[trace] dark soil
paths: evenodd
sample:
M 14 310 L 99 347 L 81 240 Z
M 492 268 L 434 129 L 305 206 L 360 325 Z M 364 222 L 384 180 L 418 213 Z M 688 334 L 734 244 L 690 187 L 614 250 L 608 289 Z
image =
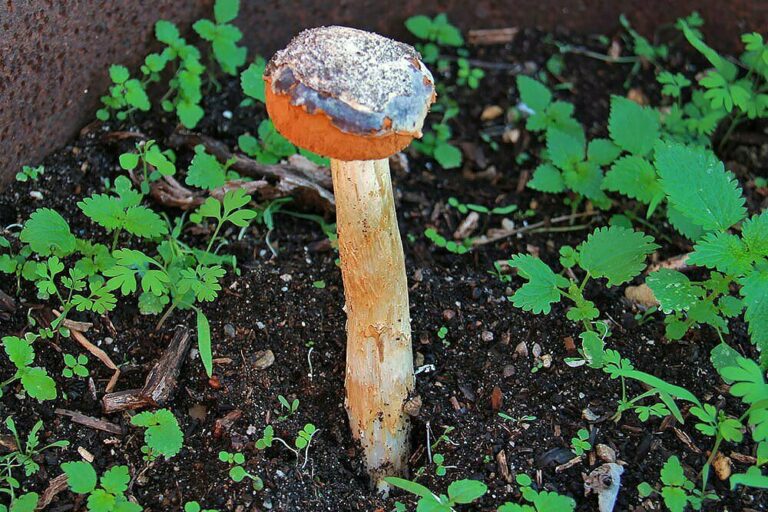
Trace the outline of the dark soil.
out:
M 535 316 L 513 308 L 506 298 L 522 281 L 504 284 L 489 272 L 495 262 L 518 252 L 533 252 L 556 266 L 559 246 L 579 243 L 593 227 L 605 224 L 609 215 L 635 205 L 618 203 L 613 212 L 593 216 L 589 227 L 565 233 L 545 232 L 504 239 L 460 257 L 435 247 L 421 233 L 430 226 L 449 236 L 463 217 L 444 205 L 449 197 L 490 206 L 514 203 L 533 214 L 514 222 L 533 222 L 570 213 L 562 198 L 519 187 L 522 174 L 534 170 L 541 144 L 520 125 L 521 137 L 515 145 L 501 142 L 504 116 L 483 124 L 479 116 L 487 105 L 515 106 L 515 74 L 540 70 L 555 48 L 543 42 L 545 34 L 523 30 L 511 45 L 472 48 L 472 58 L 504 65 L 488 70 L 479 90 L 456 93 L 462 109 L 452 128 L 465 153 L 464 169 L 447 171 L 415 154 L 409 155 L 410 171 L 393 172 L 411 287 L 411 313 L 417 365 L 427 368 L 417 376 L 417 391 L 424 405 L 414 422 L 412 472 L 427 465 L 420 482 L 441 493 L 453 479 L 482 479 L 490 488 L 476 510 L 493 510 L 503 502 L 519 500 L 518 488 L 501 476 L 496 456 L 503 451 L 512 473 L 531 474 L 541 487 L 574 496 L 580 510 L 596 510 L 596 499 L 583 497 L 583 475 L 601 463 L 592 457 L 558 474 L 553 467 L 570 459 L 569 442 L 579 428 L 590 428 L 593 442 L 611 445 L 626 464 L 617 510 L 660 510 L 637 498 L 636 485 L 644 480 L 656 485 L 661 465 L 673 453 L 681 458 L 693 481 L 706 459 L 713 440 L 700 435 L 690 422 L 678 426 L 671 418 L 641 423 L 633 413 L 612 421 L 621 385 L 594 369 L 566 367 L 567 339 L 581 332 L 557 305 L 549 316 Z M 71 448 L 46 452 L 40 473 L 24 482 L 28 490 L 42 491 L 64 461 L 77 460 L 80 446 L 92 454 L 100 471 L 118 463 L 130 465 L 133 495 L 148 511 L 177 510 L 190 499 L 219 510 L 352 511 L 391 510 L 394 499 L 380 499 L 371 492 L 357 449 L 350 436 L 343 404 L 345 325 L 341 274 L 317 224 L 278 214 L 272 239 L 279 256 L 271 257 L 262 225 L 253 225 L 239 242 L 233 230 L 227 250 L 237 255 L 242 275 L 227 274 L 219 300 L 205 308 L 213 332 L 217 383 L 210 383 L 195 353 L 185 362 L 171 408 L 185 431 L 185 447 L 177 457 L 145 467 L 140 450 L 142 434 L 131 426 L 129 413 L 105 418 L 123 428 L 122 436 L 83 427 L 53 412 L 58 407 L 102 418 L 100 399 L 111 373 L 92 356 L 90 362 L 95 395 L 84 380 L 63 379 L 61 352 L 83 353 L 71 339 L 37 342 L 38 361 L 55 376 L 62 396 L 53 403 L 18 399 L 11 388 L 0 401 L 0 416 L 12 415 L 23 433 L 40 417 L 45 421 L 45 440 L 69 439 Z M 104 230 L 91 224 L 76 207 L 77 200 L 103 190 L 103 179 L 119 176 L 117 156 L 133 142 L 107 143 L 102 136 L 114 130 L 137 130 L 162 143 L 174 129 L 173 120 L 157 112 L 123 125 L 90 125 L 71 144 L 45 159 L 46 174 L 37 182 L 11 185 L 0 198 L 0 224 L 23 223 L 37 207 L 56 208 L 69 222 L 77 236 L 107 240 Z M 725 391 L 707 356 L 719 339 L 707 328 L 690 333 L 681 343 L 667 343 L 659 313 L 640 326 L 634 318 L 639 309 L 624 298 L 624 290 L 592 284 L 586 291 L 612 325 L 611 345 L 641 369 L 676 384 L 738 416 L 744 411 Z M 96 323 L 87 336 L 124 369 L 117 390 L 139 387 L 179 325 L 194 329 L 194 314 L 176 311 L 160 332 L 153 331 L 157 318 L 141 316 L 133 300 L 125 300 L 106 318 L 78 318 Z M 592 136 L 604 136 L 611 94 L 627 95 L 623 84 L 631 66 L 608 64 L 576 55 L 566 55 L 562 82 L 573 86 L 556 94 L 576 104 L 577 114 Z M 238 134 L 255 130 L 265 113 L 262 107 L 239 107 L 243 95 L 234 79 L 219 92 L 210 91 L 200 131 L 234 147 Z M 732 146 L 721 155 L 743 184 L 752 213 L 766 207 L 765 190 L 755 190 L 753 178 L 767 175 L 768 143 Z M 278 435 L 290 440 L 307 421 L 320 428 L 304 470 L 280 444 L 262 453 L 253 446 L 270 418 Z M 727 482 L 710 477 L 721 501 L 706 506 L 707 510 L 768 510 L 767 494 L 749 489 L 730 493 Z M 236 484 L 228 476 L 228 466 L 217 459 L 219 450 L 243 451 L 249 471 L 264 478 L 265 490 L 256 493 L 246 481 Z M 32 288 L 23 284 L 17 314 L 2 324 L 2 335 L 23 333 L 28 309 L 39 305 Z M 661 219 L 653 219 L 663 247 L 653 258 L 664 259 L 690 249 Z M 438 446 L 449 468 L 446 477 L 436 477 L 424 448 L 448 427 L 450 440 Z M 757 357 L 742 321 L 732 321 L 727 341 L 748 357 Z M 652 69 L 643 69 L 631 83 L 655 104 L 660 100 Z M 278 395 L 301 399 L 298 413 L 277 423 Z M 56 497 L 50 510 L 85 510 L 83 501 L 66 491 Z M 215 421 L 237 408 L 243 415 L 220 438 L 213 435 Z M 514 424 L 499 417 L 491 405 L 495 387 L 501 395 L 501 411 L 517 418 L 531 414 L 536 420 Z M 276 362 L 264 371 L 253 370 L 254 353 L 270 349 Z M 534 372 L 534 346 L 553 357 L 551 367 Z M 752 455 L 755 448 L 748 437 L 740 446 L 724 444 L 723 453 Z M 495 152 L 477 136 L 481 130 L 494 134 L 500 148 Z M 675 52 L 670 66 L 692 71 L 696 66 Z M 14 295 L 15 281 L 0 276 L 0 289 Z M 475 236 L 501 222 L 495 217 L 483 220 Z M 9 362 L 1 357 L 0 381 L 10 375 Z M 178 167 L 184 169 L 191 155 L 181 150 Z M 523 151 L 534 156 L 525 163 L 514 163 Z M 583 419 L 586 408 L 598 416 L 597 422 Z M 202 421 L 189 416 L 192 408 L 206 415 Z M 442 325 L 449 329 L 444 341 L 436 335 Z M 528 356 L 515 352 L 519 343 L 527 345 Z M 589 39 L 569 38 L 569 43 L 590 44 Z M 734 473 L 747 467 L 734 461 Z M 312 375 L 307 360 L 311 346 Z M 633 395 L 643 390 L 631 383 Z M 312 285 L 322 279 L 325 289 Z

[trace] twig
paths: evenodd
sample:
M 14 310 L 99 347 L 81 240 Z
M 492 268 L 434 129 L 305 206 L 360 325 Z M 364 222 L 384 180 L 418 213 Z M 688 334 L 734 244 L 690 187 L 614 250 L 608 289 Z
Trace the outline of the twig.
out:
M 58 415 L 70 417 L 73 422 L 95 429 L 100 430 L 117 435 L 122 435 L 122 429 L 117 425 L 108 421 L 87 416 L 75 411 L 59 408 L 54 411 Z
M 508 28 L 488 29 L 476 29 L 468 31 L 468 41 L 470 45 L 487 45 L 504 44 L 512 42 L 515 38 L 519 31 L 519 27 L 506 27 Z
M 472 246 L 479 246 L 495 242 L 521 233 L 538 230 L 550 224 L 556 224 L 573 221 L 577 219 L 596 215 L 599 212 L 585 212 L 561 216 L 552 218 L 511 230 L 495 230 L 493 235 L 480 237 L 472 240 Z M 567 230 L 572 230 L 569 228 L 583 229 L 584 226 L 570 226 Z M 551 230 L 557 228 L 548 228 Z M 556 229 L 562 230 L 561 227 Z
M 67 489 L 68 483 L 68 479 L 66 473 L 62 473 L 51 480 L 48 486 L 42 494 L 35 509 L 38 511 L 45 509 L 52 501 L 55 496 Z
M 146 377 L 144 388 L 134 389 L 106 394 L 102 399 L 102 408 L 105 414 L 109 414 L 130 409 L 137 409 L 149 406 L 162 406 L 170 400 L 175 390 L 179 373 L 191 345 L 191 337 L 188 329 L 181 327 L 176 333 L 163 354 Z

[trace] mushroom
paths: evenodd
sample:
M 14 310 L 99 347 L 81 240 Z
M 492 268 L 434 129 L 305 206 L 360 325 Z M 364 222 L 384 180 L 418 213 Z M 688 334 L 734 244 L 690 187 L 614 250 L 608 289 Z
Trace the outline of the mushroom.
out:
M 433 79 L 414 48 L 379 35 L 347 27 L 333 26 L 304 30 L 272 58 L 264 72 L 267 110 L 277 131 L 298 146 L 330 158 L 335 197 L 338 240 L 347 314 L 346 405 L 352 433 L 362 446 L 371 480 L 381 489 L 387 489 L 381 477 L 404 474 L 407 468 L 409 419 L 403 408 L 414 386 L 408 291 L 403 250 L 396 215 L 388 158 L 406 147 L 414 137 L 420 137 L 423 121 L 435 96 Z

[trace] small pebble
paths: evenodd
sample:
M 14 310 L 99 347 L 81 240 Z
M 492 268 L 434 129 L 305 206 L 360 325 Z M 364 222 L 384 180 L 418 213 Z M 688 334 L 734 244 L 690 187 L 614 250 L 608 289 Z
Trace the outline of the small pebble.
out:
M 489 342 L 494 340 L 494 335 L 492 332 L 488 331 L 483 331 L 481 334 L 481 340 L 485 342 Z
M 234 326 L 228 323 L 224 325 L 224 331 L 227 337 L 231 338 L 235 338 L 236 332 Z

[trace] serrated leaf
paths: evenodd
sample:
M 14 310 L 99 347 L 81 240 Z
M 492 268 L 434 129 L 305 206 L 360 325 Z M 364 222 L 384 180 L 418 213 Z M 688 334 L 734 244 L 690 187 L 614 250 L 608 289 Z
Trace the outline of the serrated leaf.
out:
M 707 234 L 695 244 L 693 252 L 689 256 L 687 262 L 691 265 L 702 266 L 728 274 L 739 276 L 744 274 L 752 269 L 753 258 L 744 242 L 734 234 L 720 232 Z
M 756 215 L 745 221 L 742 225 L 742 237 L 750 252 L 756 255 L 768 257 L 768 210 L 764 210 L 760 215 Z
M 606 165 L 614 161 L 618 157 L 621 152 L 621 149 L 608 139 L 597 138 L 590 141 L 587 150 L 587 159 L 599 165 Z
M 90 463 L 83 461 L 69 462 L 61 464 L 61 469 L 67 476 L 67 481 L 70 489 L 77 494 L 89 494 L 95 489 L 97 481 L 97 474 L 93 467 Z
M 606 174 L 603 185 L 606 190 L 620 193 L 645 204 L 658 204 L 664 197 L 664 192 L 658 180 L 653 166 L 644 158 L 633 155 L 628 155 L 616 161 Z
M 552 100 L 552 95 L 548 88 L 540 82 L 525 75 L 518 75 L 516 81 L 521 101 L 532 110 L 537 113 L 543 113 L 545 109 L 549 106 Z
M 661 184 L 671 204 L 675 208 L 692 222 L 706 230 L 716 230 L 723 231 L 742 220 L 746 215 L 742 193 L 737 181 L 731 173 L 726 172 L 722 163 L 709 151 L 701 147 L 692 147 L 670 142 L 658 143 L 655 150 L 655 166 L 661 178 Z
M 7 336 L 2 338 L 4 349 L 11 362 L 19 369 L 29 366 L 34 360 L 35 353 L 31 343 L 28 341 L 15 336 Z
M 700 300 L 705 291 L 699 286 L 692 284 L 687 276 L 677 271 L 669 269 L 661 269 L 650 274 L 646 280 L 646 284 L 650 287 L 654 295 L 659 302 L 662 309 L 667 315 L 675 311 L 687 311 Z
M 204 116 L 204 110 L 199 104 L 189 101 L 183 100 L 176 103 L 176 112 L 179 119 L 184 126 L 189 129 L 195 128 L 199 122 Z
M 115 495 L 124 493 L 128 488 L 128 484 L 130 480 L 130 474 L 127 466 L 113 466 L 103 474 L 100 480 L 100 485 L 108 492 Z
M 116 502 L 116 497 L 102 489 L 97 489 L 89 495 L 87 500 L 89 512 L 113 512 Z
M 585 154 L 585 142 L 583 133 L 576 135 L 554 128 L 550 128 L 547 132 L 547 152 L 554 165 L 563 170 L 567 170 L 572 168 L 578 163 L 584 160 Z
M 589 235 L 586 241 L 578 246 L 580 266 L 594 277 L 606 277 L 610 286 L 618 285 L 630 280 L 641 272 L 645 267 L 645 260 L 647 256 L 659 247 L 653 242 L 653 238 L 640 232 L 616 226 L 604 228 L 599 228 Z
M 155 35 L 158 40 L 168 45 L 170 45 L 178 40 L 180 36 L 178 29 L 174 23 L 164 20 L 158 20 L 155 25 Z
M 552 304 L 560 301 L 561 295 L 560 289 L 568 286 L 570 282 L 564 277 L 554 273 L 550 267 L 540 259 L 530 255 L 520 254 L 513 257 L 509 262 L 510 266 L 518 269 L 518 274 L 529 281 L 515 292 L 511 299 L 515 306 L 526 311 L 531 311 L 535 314 L 549 314 Z
M 224 168 L 214 156 L 206 152 L 205 147 L 201 145 L 195 146 L 195 154 L 189 167 L 185 182 L 190 185 L 209 190 L 223 186 L 226 182 L 226 174 Z
M 700 226 L 695 224 L 678 210 L 670 205 L 667 209 L 667 219 L 673 228 L 688 239 L 694 241 L 699 239 L 706 233 Z
M 21 371 L 21 383 L 29 396 L 39 401 L 52 400 L 57 397 L 57 393 L 55 381 L 48 375 L 45 369 L 36 367 L 32 368 L 27 367 L 25 370 Z
M 56 211 L 46 208 L 41 208 L 31 214 L 19 236 L 21 241 L 27 243 L 34 252 L 42 256 L 56 255 L 61 257 L 71 254 L 76 248 L 76 238 L 71 232 L 67 221 Z
M 142 206 L 135 206 L 126 210 L 123 222 L 123 228 L 128 232 L 137 236 L 145 238 L 155 238 L 167 234 L 167 225 L 159 215 L 149 208 Z
M 247 69 L 241 73 L 240 80 L 242 90 L 246 95 L 265 103 L 265 86 L 263 78 L 266 62 L 263 58 L 257 57 L 255 61 L 249 65 Z
M 642 156 L 650 152 L 659 136 L 659 121 L 658 112 L 654 109 L 642 106 L 626 98 L 613 95 L 611 99 L 611 107 L 608 125 L 608 129 L 611 137 L 616 144 L 623 149 L 635 155 Z
M 566 185 L 575 192 L 582 195 L 587 198 L 599 202 L 606 202 L 607 198 L 602 190 L 602 185 L 604 178 L 602 171 L 599 166 L 591 162 L 584 161 L 577 163 L 571 167 L 563 171 L 563 178 Z
M 768 351 L 768 268 L 762 266 L 738 280 L 742 287 L 740 291 L 743 298 L 746 309 L 744 317 L 748 324 L 748 329 L 752 343 L 758 345 L 762 351 Z
M 547 163 L 542 163 L 534 171 L 532 179 L 528 181 L 527 186 L 535 190 L 547 193 L 559 193 L 565 191 L 565 184 L 561 173 L 557 168 L 552 165 Z
M 145 412 L 138 414 L 132 418 L 131 423 L 136 426 L 146 427 L 144 439 L 146 445 L 156 452 L 167 458 L 173 457 L 179 453 L 183 445 L 183 434 L 175 417 L 172 412 L 167 409 L 160 409 L 154 412 Z

